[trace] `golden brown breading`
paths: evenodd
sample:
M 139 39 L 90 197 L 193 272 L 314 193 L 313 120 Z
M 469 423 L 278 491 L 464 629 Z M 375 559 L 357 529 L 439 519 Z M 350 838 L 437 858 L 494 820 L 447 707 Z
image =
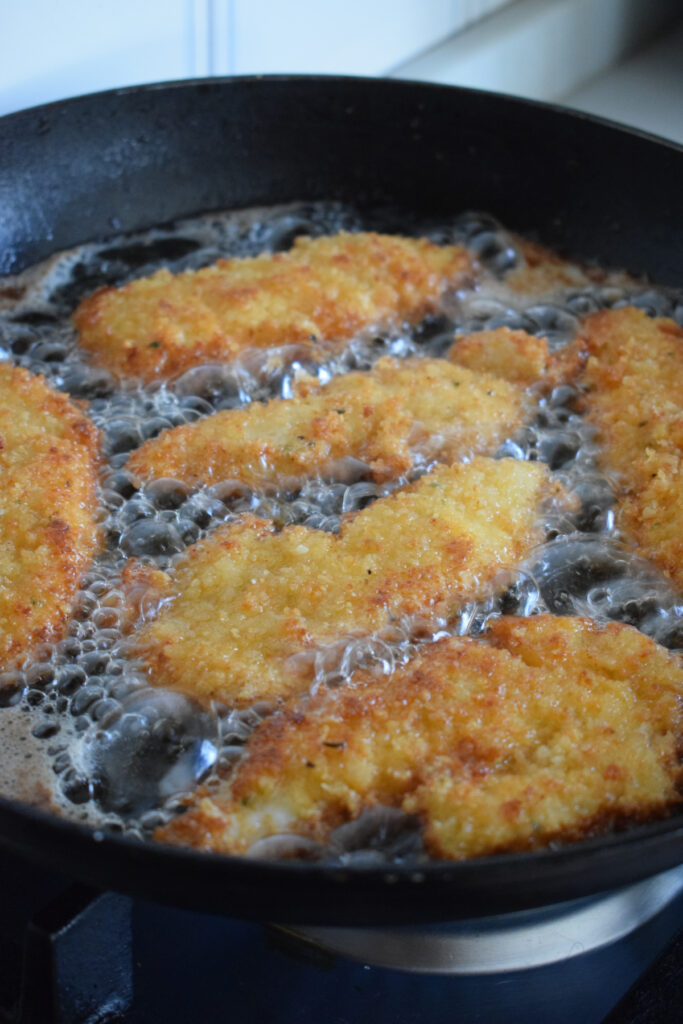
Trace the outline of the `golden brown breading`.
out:
M 501 327 L 464 336 L 458 339 L 448 352 L 448 359 L 475 372 L 488 373 L 503 380 L 524 387 L 539 385 L 544 392 L 562 383 L 570 383 L 576 378 L 584 362 L 584 348 L 578 343 L 571 343 L 551 353 L 546 339 L 533 336 L 524 331 Z
M 224 526 L 193 546 L 164 588 L 151 584 L 165 600 L 159 615 L 135 634 L 135 646 L 149 667 L 151 681 L 207 700 L 214 697 L 237 707 L 303 690 L 310 684 L 310 660 L 304 668 L 296 656 L 354 633 L 363 635 L 378 630 L 400 616 L 442 617 L 461 601 L 480 594 L 502 566 L 515 565 L 540 540 L 539 507 L 558 486 L 551 483 L 546 467 L 533 463 L 477 457 L 470 463 L 438 468 L 409 487 L 376 502 L 344 523 L 339 537 L 301 526 L 276 531 L 271 522 L 247 516 L 233 525 Z
M 73 317 L 82 345 L 104 366 L 121 377 L 139 377 L 146 381 L 172 377 L 203 362 L 232 360 L 243 351 L 295 343 L 340 342 L 350 338 L 364 327 L 408 320 L 415 322 L 436 306 L 445 289 L 460 282 L 473 266 L 463 247 L 440 247 L 428 241 L 369 233 L 341 234 L 329 237 L 297 238 L 290 252 L 253 258 L 222 260 L 208 268 L 173 275 L 165 269 L 120 288 L 104 288 L 82 302 Z
M 505 285 L 514 292 L 526 295 L 545 296 L 567 288 L 584 288 L 592 283 L 602 282 L 609 278 L 616 283 L 623 283 L 630 280 L 627 275 L 614 272 L 609 273 L 603 269 L 584 265 L 568 260 L 543 245 L 513 236 L 518 250 L 523 258 L 523 262 L 505 275 Z
M 588 418 L 597 428 L 597 440 L 602 445 L 601 466 L 617 474 L 621 489 L 617 505 L 619 526 L 634 538 L 642 552 L 670 577 L 679 588 L 683 588 L 683 329 L 670 319 L 652 319 L 636 308 L 625 308 L 597 313 L 586 320 L 582 328 L 582 336 L 590 354 L 584 377 Z
M 440 857 L 461 858 L 543 846 L 554 840 L 571 840 L 630 818 L 637 820 L 662 815 L 680 800 L 681 763 L 677 747 L 683 735 L 683 668 L 675 657 L 631 627 L 614 623 L 601 627 L 586 619 L 542 615 L 528 619 L 504 618 L 495 621 L 484 641 L 454 637 L 423 648 L 413 661 L 387 679 L 364 672 L 339 689 L 324 688 L 307 700 L 293 703 L 258 726 L 231 778 L 156 835 L 162 840 L 229 853 L 244 853 L 259 838 L 280 833 L 294 833 L 325 842 L 334 827 L 358 817 L 363 809 L 384 804 L 420 817 L 428 852 Z
M 95 523 L 98 437 L 95 427 L 65 396 L 53 390 L 44 379 L 19 368 L 0 363 L 0 668 L 14 664 L 40 642 L 55 642 L 62 633 L 76 593 L 78 582 L 97 544 Z
M 326 386 L 310 380 L 301 382 L 293 399 L 274 399 L 265 405 L 253 403 L 243 409 L 220 412 L 195 423 L 165 431 L 132 454 L 127 467 L 138 480 L 171 476 L 192 486 L 235 478 L 253 488 L 272 482 L 285 487 L 313 474 L 343 476 L 343 459 L 350 456 L 365 462 L 376 481 L 397 478 L 411 470 L 416 453 L 428 462 L 436 458 L 449 463 L 476 453 L 490 453 L 520 428 L 525 418 L 523 389 L 484 373 L 476 373 L 441 359 L 396 359 L 389 357 L 380 360 L 370 371 L 349 373 L 332 379 Z
M 549 369 L 551 358 L 546 339 L 533 336 L 524 331 L 501 327 L 464 336 L 458 339 L 448 352 L 448 359 L 474 371 L 488 373 L 527 386 L 535 383 L 543 378 Z

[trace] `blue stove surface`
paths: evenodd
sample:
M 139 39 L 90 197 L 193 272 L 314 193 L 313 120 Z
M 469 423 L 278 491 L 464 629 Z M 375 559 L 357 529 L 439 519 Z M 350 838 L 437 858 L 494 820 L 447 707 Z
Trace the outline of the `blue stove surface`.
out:
M 550 966 L 495 975 L 447 977 L 415 974 L 372 967 L 322 953 L 310 953 L 259 925 L 136 902 L 133 914 L 135 999 L 129 1020 L 133 1024 L 188 1021 L 284 1024 L 483 1024 L 537 1021 L 552 1024 L 600 1024 L 626 992 L 671 941 L 683 922 L 683 895 L 679 897 L 662 912 L 627 937 L 607 947 Z M 664 996 L 664 1008 L 654 1009 L 647 1019 L 652 1024 L 680 1024 L 683 1020 L 683 1001 L 676 995 Z M 645 1017 L 619 1016 L 619 1022 L 640 1021 Z
M 162 906 L 148 901 L 100 892 L 42 870 L 12 854 L 0 850 L 1 901 L 0 924 L 0 1021 L 22 1024 L 214 1024 L 456 1024 L 526 1024 L 604 1024 L 660 1024 L 683 1024 L 683 892 L 656 916 L 620 941 L 551 966 L 474 977 L 426 975 L 372 967 L 312 948 L 275 929 L 256 924 Z M 636 992 L 612 1010 L 636 981 Z

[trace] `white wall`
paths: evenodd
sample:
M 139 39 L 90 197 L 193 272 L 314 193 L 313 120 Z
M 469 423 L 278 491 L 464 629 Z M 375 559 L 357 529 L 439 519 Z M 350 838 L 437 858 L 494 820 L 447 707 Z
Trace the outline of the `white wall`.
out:
M 559 100 L 644 44 L 683 13 L 682 0 L 519 0 L 495 16 L 460 33 L 397 69 L 397 74 L 403 77 L 510 93 L 540 100 Z M 681 95 L 671 101 L 683 103 Z
M 310 72 L 398 76 L 492 89 L 541 99 L 564 100 L 683 13 L 683 0 L 0 0 L 0 114 L 84 92 L 147 82 L 210 75 L 291 72 Z M 675 89 L 667 102 L 683 107 Z
M 193 75 L 193 48 L 191 4 L 186 0 L 46 0 L 0 0 L 0 114 L 55 99 L 111 87 Z
M 238 73 L 295 71 L 370 75 L 381 74 L 511 0 L 336 0 L 326 3 L 321 0 L 296 0 L 278 3 L 271 0 L 233 0 L 232 6 L 234 50 L 230 72 Z
M 211 74 L 243 74 L 276 72 L 382 74 L 510 0 L 0 0 L 0 114 L 51 100 L 112 87 Z

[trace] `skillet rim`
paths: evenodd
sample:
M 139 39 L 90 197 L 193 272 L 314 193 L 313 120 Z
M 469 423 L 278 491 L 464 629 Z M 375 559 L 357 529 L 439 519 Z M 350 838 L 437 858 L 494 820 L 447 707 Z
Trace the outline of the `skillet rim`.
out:
M 683 153 L 683 144 L 639 127 L 625 124 L 603 116 L 567 106 L 555 101 L 541 100 L 493 90 L 448 84 L 412 78 L 325 73 L 283 73 L 250 74 L 169 79 L 137 85 L 120 86 L 83 93 L 26 107 L 0 116 L 0 127 L 11 119 L 30 114 L 40 114 L 67 107 L 68 105 L 110 96 L 139 95 L 146 92 L 169 91 L 176 89 L 233 84 L 264 83 L 319 82 L 325 84 L 333 82 L 366 84 L 372 87 L 379 83 L 391 85 L 418 87 L 425 90 L 446 91 L 485 97 L 549 111 L 617 130 Z
M 328 74 L 294 74 L 281 73 L 269 75 L 256 74 L 168 80 L 106 89 L 40 104 L 0 116 L 0 136 L 6 127 L 34 118 L 37 134 L 49 132 L 48 115 L 74 111 L 93 102 L 102 102 L 116 98 L 131 99 L 159 94 L 164 95 L 186 91 L 206 92 L 231 86 L 260 88 L 274 85 L 295 86 L 305 84 L 309 87 L 320 85 L 348 87 L 362 86 L 376 90 L 417 90 L 433 96 L 448 94 L 496 104 L 510 111 L 531 110 L 539 115 L 548 114 L 567 125 L 578 124 L 596 128 L 616 140 L 630 139 L 646 146 L 652 152 L 656 149 L 676 158 L 683 155 L 683 144 L 609 119 L 555 103 L 486 90 L 411 79 Z M 155 218 L 145 220 L 142 226 L 113 230 L 116 235 L 143 230 L 178 219 L 227 208 L 223 206 L 199 206 L 162 220 Z M 3 240 L 0 233 L 0 278 L 19 272 L 46 258 L 58 249 L 53 249 L 28 262 L 3 264 L 1 247 Z M 577 259 L 591 258 L 570 245 L 563 247 L 548 239 L 546 244 L 561 253 L 573 254 Z M 0 152 L 0 210 L 3 203 L 2 156 Z M 88 243 L 89 237 L 69 241 L 66 247 Z M 616 269 L 630 269 L 610 261 L 601 257 L 601 262 Z M 236 210 L 261 203 L 231 206 Z M 510 230 L 518 230 L 511 224 L 505 224 Z M 638 276 L 649 272 L 638 270 Z M 98 236 L 107 239 L 109 233 Z
M 80 882 L 182 907 L 259 921 L 275 919 L 292 924 L 348 925 L 405 924 L 469 919 L 533 909 L 597 895 L 646 879 L 683 862 L 683 819 L 680 815 L 628 827 L 621 831 L 548 848 L 453 861 L 431 861 L 417 865 L 361 866 L 290 861 L 268 861 L 168 845 L 103 831 L 0 796 L 0 846 Z M 362 890 L 350 905 L 341 906 L 328 900 L 348 896 L 348 887 Z M 378 905 L 360 909 L 357 900 L 370 891 Z M 442 898 L 438 909 L 434 905 L 434 893 Z M 562 896 L 553 895 L 561 879 Z M 612 868 L 608 883 L 604 877 L 604 869 Z M 181 886 L 172 889 L 169 879 Z M 109 877 L 113 866 L 117 878 Z

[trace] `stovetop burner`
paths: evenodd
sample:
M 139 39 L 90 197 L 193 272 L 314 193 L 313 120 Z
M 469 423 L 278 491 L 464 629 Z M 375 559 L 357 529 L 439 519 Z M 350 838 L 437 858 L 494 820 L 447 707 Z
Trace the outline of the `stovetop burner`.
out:
M 650 919 L 683 892 L 683 865 L 649 879 L 608 894 L 571 901 L 545 908 L 428 927 L 359 928 L 341 927 L 301 927 L 279 926 L 287 935 L 325 951 L 375 966 L 421 973 L 463 975 L 491 974 L 543 966 L 575 957 L 619 940 Z
M 178 1024 L 193 1020 L 270 1024 L 420 1024 L 509 1024 L 519 1018 L 565 1024 L 673 1024 L 680 1019 L 683 1005 L 683 932 L 677 938 L 683 918 L 683 866 L 617 893 L 536 912 L 428 929 L 286 929 L 165 907 L 143 900 L 89 890 L 0 852 L 2 913 L 0 917 L 0 1022 L 15 1024 Z M 437 951 L 439 959 L 436 974 L 427 958 Z M 414 953 L 410 970 L 395 968 Z M 369 956 L 386 966 L 370 966 Z

